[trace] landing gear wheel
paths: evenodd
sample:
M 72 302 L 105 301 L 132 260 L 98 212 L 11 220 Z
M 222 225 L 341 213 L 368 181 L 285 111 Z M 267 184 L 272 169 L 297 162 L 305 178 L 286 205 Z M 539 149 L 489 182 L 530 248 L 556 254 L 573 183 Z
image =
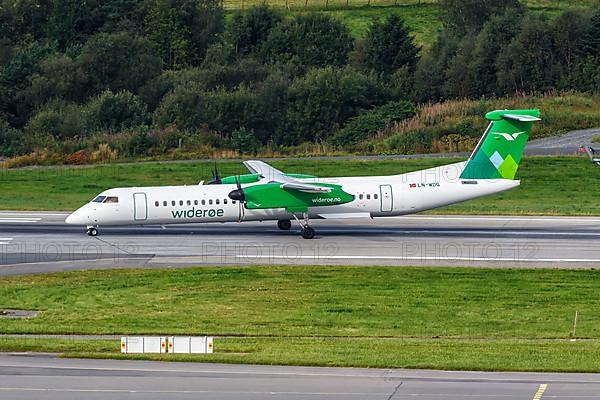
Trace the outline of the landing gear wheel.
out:
M 315 235 L 315 231 L 312 227 L 308 226 L 307 226 L 303 228 L 301 232 L 303 238 L 306 239 L 313 239 Z
M 278 220 L 277 225 L 280 230 L 290 230 L 291 226 L 292 225 L 290 220 Z
M 87 235 L 94 237 L 98 235 L 98 230 L 96 228 L 92 227 L 87 229 Z

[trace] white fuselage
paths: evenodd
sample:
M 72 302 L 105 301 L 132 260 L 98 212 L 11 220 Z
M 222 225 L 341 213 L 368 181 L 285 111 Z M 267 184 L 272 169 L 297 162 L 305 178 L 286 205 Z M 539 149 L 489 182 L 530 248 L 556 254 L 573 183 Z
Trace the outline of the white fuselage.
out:
M 410 214 L 476 198 L 510 189 L 519 185 L 519 181 L 503 179 L 483 180 L 466 180 L 458 178 L 467 162 L 463 162 L 399 175 L 385 176 L 324 178 L 303 179 L 302 182 L 319 183 L 332 183 L 340 185 L 344 191 L 355 196 L 353 201 L 342 205 L 309 207 L 308 218 L 340 218 L 356 216 L 384 217 Z M 119 201 L 108 203 L 90 202 L 81 207 L 67 218 L 66 222 L 70 224 L 91 226 L 108 225 L 134 225 L 249 221 L 293 219 L 293 215 L 283 208 L 258 210 L 241 209 L 240 204 L 228 198 L 229 194 L 237 185 L 222 184 L 218 185 L 201 185 L 115 188 L 107 190 L 100 195 L 115 197 Z

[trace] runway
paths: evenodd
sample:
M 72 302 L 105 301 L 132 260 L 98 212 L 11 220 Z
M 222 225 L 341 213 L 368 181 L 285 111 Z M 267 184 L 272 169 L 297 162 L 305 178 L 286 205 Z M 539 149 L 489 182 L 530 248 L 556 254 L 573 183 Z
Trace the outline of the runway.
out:
M 0 359 L 0 398 L 21 399 L 176 399 L 213 399 L 217 400 L 236 399 L 375 399 L 388 400 L 411 399 L 431 400 L 448 399 L 575 399 L 600 399 L 600 375 L 592 374 L 494 373 L 387 369 L 329 368 L 237 365 L 135 361 L 61 359 L 51 355 L 25 355 L 1 354 Z
M 444 216 L 422 215 L 375 219 L 319 220 L 311 221 L 318 234 L 314 240 L 302 240 L 295 225 L 290 231 L 279 231 L 274 221 L 219 224 L 196 224 L 160 226 L 100 227 L 100 235 L 94 238 L 86 236 L 83 228 L 64 225 L 65 213 L 0 212 L 0 275 L 14 275 L 84 269 L 133 267 L 177 267 L 201 265 L 307 264 L 326 265 L 336 264 L 350 265 L 522 267 L 552 267 L 585 268 L 600 267 L 600 217 L 515 217 L 493 216 Z

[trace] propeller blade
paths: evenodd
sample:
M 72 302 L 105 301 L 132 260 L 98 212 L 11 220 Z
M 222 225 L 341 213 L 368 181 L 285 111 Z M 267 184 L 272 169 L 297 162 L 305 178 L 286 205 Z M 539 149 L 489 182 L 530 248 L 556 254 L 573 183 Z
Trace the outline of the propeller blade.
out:
M 212 172 L 212 178 L 207 184 L 211 185 L 214 184 L 220 184 L 222 183 L 217 166 L 216 162 L 215 160 L 214 167 L 214 168 Z
M 237 184 L 237 189 L 234 190 L 229 193 L 228 197 L 233 200 L 238 201 L 241 203 L 245 201 L 245 194 L 241 185 L 241 183 L 239 179 L 239 176 L 235 176 L 236 186 Z

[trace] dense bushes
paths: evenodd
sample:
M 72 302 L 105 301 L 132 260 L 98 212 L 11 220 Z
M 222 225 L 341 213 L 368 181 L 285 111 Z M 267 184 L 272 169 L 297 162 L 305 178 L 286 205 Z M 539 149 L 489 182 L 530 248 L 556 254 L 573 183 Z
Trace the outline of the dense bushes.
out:
M 220 0 L 154 0 L 71 2 L 59 0 L 51 2 L 1 2 L 0 12 L 0 156 L 35 154 L 14 163 L 67 161 L 77 163 L 121 157 L 163 156 L 173 158 L 199 155 L 267 152 L 354 151 L 395 152 L 452 151 L 468 147 L 481 130 L 481 120 L 473 117 L 488 111 L 485 106 L 443 122 L 438 128 L 418 125 L 411 117 L 417 103 L 460 98 L 500 98 L 516 94 L 570 91 L 600 93 L 600 10 L 571 10 L 549 18 L 526 10 L 517 0 L 440 0 L 443 29 L 427 52 L 420 49 L 401 17 L 394 15 L 372 22 L 364 38 L 354 40 L 345 24 L 325 13 L 298 13 L 286 16 L 264 5 L 233 13 L 227 24 Z M 585 113 L 571 112 L 567 118 L 553 109 L 545 114 L 545 123 L 559 130 L 596 120 Z

